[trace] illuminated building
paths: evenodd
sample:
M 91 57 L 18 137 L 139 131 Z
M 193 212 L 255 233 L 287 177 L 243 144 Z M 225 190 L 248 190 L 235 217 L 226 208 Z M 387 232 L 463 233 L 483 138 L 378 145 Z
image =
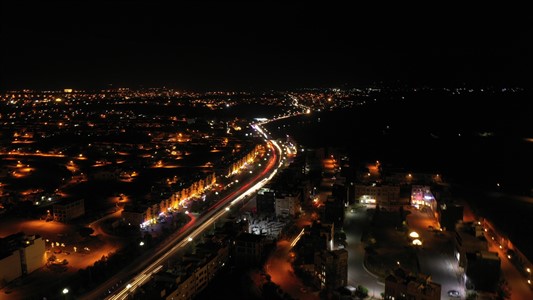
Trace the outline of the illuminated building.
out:
M 411 197 L 411 205 L 416 207 L 418 208 L 426 206 L 430 207 L 433 212 L 435 212 L 437 203 L 431 191 L 429 186 L 415 185 L 412 186 Z
M 226 176 L 229 177 L 239 172 L 244 167 L 248 164 L 253 162 L 258 154 L 263 148 L 263 146 L 261 145 L 255 145 L 248 153 L 243 155 L 239 155 L 240 158 L 235 158 L 229 165 L 226 170 Z
M 381 205 L 381 206 L 398 205 L 402 204 L 399 197 L 400 191 L 400 187 L 396 185 L 383 185 L 374 183 L 369 185 L 355 184 L 355 199 L 360 203 L 367 203 Z
M 6 283 L 25 275 L 29 274 L 45 265 L 45 242 L 39 235 L 33 235 L 27 236 L 22 232 L 17 233 L 0 239 L 0 285 L 2 282 Z
M 62 222 L 66 222 L 81 216 L 85 214 L 84 203 L 84 199 L 79 199 L 77 200 L 64 200 L 59 203 L 53 205 L 54 220 Z

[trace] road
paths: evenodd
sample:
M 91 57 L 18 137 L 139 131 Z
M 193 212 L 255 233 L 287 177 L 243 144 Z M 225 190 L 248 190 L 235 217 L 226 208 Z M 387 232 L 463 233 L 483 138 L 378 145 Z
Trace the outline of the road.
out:
M 367 209 L 375 208 L 375 205 L 368 204 L 360 206 L 352 211 L 351 209 L 346 209 L 343 229 L 346 235 L 346 246 L 345 248 L 348 252 L 348 280 L 347 285 L 355 287 L 361 285 L 368 288 L 369 296 L 375 298 L 381 298 L 381 293 L 384 292 L 384 283 L 378 280 L 378 277 L 368 271 L 364 266 L 364 260 L 365 252 L 364 245 L 361 241 L 362 234 L 370 225 L 370 216 L 367 212 Z M 331 195 L 331 187 L 335 184 L 335 179 L 324 177 L 322 180 L 318 195 L 319 203 L 325 203 L 328 196 Z M 323 166 L 324 171 L 330 174 L 334 174 L 338 163 L 333 159 L 324 159 Z M 336 244 L 333 249 L 336 249 Z
M 533 291 L 530 286 L 527 282 L 527 280 L 517 269 L 510 261 L 507 257 L 505 250 L 500 248 L 498 242 L 494 241 L 490 238 L 488 233 L 484 233 L 489 244 L 489 251 L 497 252 L 501 260 L 501 269 L 504 277 L 507 281 L 511 289 L 511 300 L 529 299 L 533 299 Z
M 367 205 L 353 211 L 347 209 L 345 216 L 344 226 L 343 226 L 346 237 L 348 256 L 348 285 L 356 287 L 360 284 L 368 289 L 370 297 L 381 298 L 381 293 L 384 292 L 384 283 L 379 281 L 375 275 L 367 271 L 364 265 L 364 258 L 365 252 L 364 245 L 361 241 L 362 234 L 370 224 L 370 218 L 367 212 L 367 208 L 373 208 L 373 205 Z
M 411 230 L 417 231 L 424 242 L 424 248 L 418 250 L 417 254 L 420 264 L 421 272 L 432 276 L 432 280 L 442 285 L 441 296 L 442 299 L 448 299 L 447 291 L 452 289 L 460 291 L 463 296 L 465 296 L 464 285 L 462 284 L 456 261 L 452 256 L 453 250 L 453 243 L 450 242 L 451 236 L 447 233 L 441 236 L 436 236 L 434 233 L 427 230 L 428 224 L 434 226 L 434 220 L 429 218 L 430 214 L 420 212 L 413 209 L 412 213 L 408 216 L 408 222 Z M 348 210 L 345 216 L 344 229 L 347 239 L 347 249 L 349 253 L 348 262 L 348 284 L 355 287 L 359 285 L 367 287 L 369 291 L 369 296 L 376 298 L 381 298 L 381 293 L 384 292 L 384 282 L 380 281 L 375 275 L 367 271 L 363 264 L 365 252 L 364 245 L 361 241 L 362 234 L 369 225 L 370 218 L 367 213 L 368 205 L 353 211 Z
M 170 258 L 179 250 L 192 241 L 205 230 L 212 227 L 213 222 L 227 213 L 232 205 L 236 204 L 259 189 L 273 177 L 281 166 L 283 161 L 280 156 L 282 152 L 278 144 L 274 141 L 270 141 L 268 145 L 272 151 L 268 163 L 262 171 L 245 183 L 237 190 L 226 196 L 202 215 L 197 218 L 192 220 L 169 238 L 167 243 L 160 245 L 146 256 L 141 256 L 128 266 L 103 284 L 89 293 L 82 296 L 80 299 L 93 299 L 101 297 L 109 288 L 118 282 L 124 282 L 123 286 L 105 299 L 124 299 L 131 293 L 148 281 L 152 275 L 161 269 L 165 261 Z
M 441 285 L 441 299 L 449 299 L 447 292 L 450 290 L 456 290 L 460 292 L 462 298 L 464 299 L 466 293 L 462 276 L 458 266 L 458 261 L 453 257 L 454 249 L 454 234 L 450 231 L 443 232 L 442 235 L 436 235 L 434 231 L 428 230 L 428 226 L 438 227 L 433 214 L 429 209 L 420 210 L 413 207 L 405 209 L 411 212 L 407 217 L 410 231 L 416 231 L 420 236 L 420 238 L 423 242 L 423 248 L 418 249 L 417 256 L 419 260 L 420 268 L 421 273 L 431 275 L 431 280 Z

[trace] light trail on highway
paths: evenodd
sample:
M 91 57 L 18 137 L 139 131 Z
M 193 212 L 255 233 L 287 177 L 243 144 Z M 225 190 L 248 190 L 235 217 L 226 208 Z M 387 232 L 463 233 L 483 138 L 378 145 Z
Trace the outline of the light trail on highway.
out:
M 212 206 L 207 212 L 196 220 L 189 222 L 185 227 L 180 230 L 181 233 L 168 244 L 177 243 L 169 249 L 166 247 L 155 252 L 151 257 L 153 259 L 158 256 L 157 258 L 132 279 L 121 289 L 106 298 L 110 300 L 126 299 L 132 293 L 150 280 L 151 276 L 160 271 L 163 267 L 165 261 L 169 259 L 174 255 L 182 248 L 192 242 L 222 216 L 230 211 L 232 206 L 238 203 L 254 193 L 262 187 L 272 179 L 283 164 L 283 159 L 278 159 L 283 152 L 281 148 L 275 140 L 268 140 L 268 146 L 272 151 L 272 155 L 267 165 L 263 171 L 254 177 L 247 183 L 235 191 L 225 197 Z M 253 128 L 259 132 L 267 139 L 268 137 L 259 126 L 253 124 Z

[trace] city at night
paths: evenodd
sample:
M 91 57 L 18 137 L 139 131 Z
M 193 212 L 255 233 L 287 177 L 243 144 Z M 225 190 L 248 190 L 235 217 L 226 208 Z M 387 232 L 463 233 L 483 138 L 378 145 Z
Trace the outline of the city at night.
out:
M 455 6 L 384 11 L 350 5 L 253 2 L 154 3 L 137 1 L 100 1 L 81 3 L 62 1 L 24 1 L 1 3 L 0 129 L 0 299 L 60 300 L 179 299 L 321 300 L 382 299 L 390 300 L 487 299 L 533 300 L 533 177 L 532 26 L 525 8 L 500 6 L 484 11 Z

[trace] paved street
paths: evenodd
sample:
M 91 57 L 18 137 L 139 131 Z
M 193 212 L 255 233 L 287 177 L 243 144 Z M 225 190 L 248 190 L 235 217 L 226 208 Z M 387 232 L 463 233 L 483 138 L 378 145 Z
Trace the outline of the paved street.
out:
M 453 232 L 447 231 L 442 233 L 442 235 L 438 235 L 433 230 L 429 230 L 428 226 L 438 227 L 435 219 L 432 213 L 426 209 L 420 210 L 410 206 L 409 211 L 411 212 L 407 217 L 410 231 L 416 231 L 420 236 L 423 242 L 423 246 L 417 253 L 420 265 L 420 271 L 425 274 L 431 275 L 433 281 L 437 283 L 441 284 L 441 299 L 448 299 L 447 291 L 452 290 L 456 290 L 460 292 L 462 297 L 465 298 L 465 290 L 458 267 L 458 262 L 453 256 L 454 237 Z
M 504 252 L 504 250 L 500 249 L 499 244 L 495 241 L 494 241 L 486 234 L 487 241 L 489 242 L 489 251 L 497 252 L 501 260 L 501 269 L 504 276 L 508 283 L 511 288 L 511 299 L 521 300 L 522 299 L 533 299 L 533 291 L 527 283 L 526 279 L 516 268 L 509 260 Z
M 381 298 L 381 293 L 384 292 L 384 283 L 379 281 L 374 275 L 366 271 L 363 264 L 364 256 L 365 253 L 364 246 L 361 242 L 362 233 L 369 225 L 369 218 L 367 214 L 367 209 L 373 206 L 363 206 L 352 213 L 351 210 L 347 210 L 344 223 L 344 230 L 346 234 L 348 255 L 348 284 L 355 287 L 361 285 L 369 289 L 369 296 L 376 298 Z

